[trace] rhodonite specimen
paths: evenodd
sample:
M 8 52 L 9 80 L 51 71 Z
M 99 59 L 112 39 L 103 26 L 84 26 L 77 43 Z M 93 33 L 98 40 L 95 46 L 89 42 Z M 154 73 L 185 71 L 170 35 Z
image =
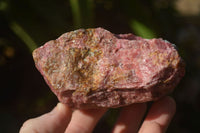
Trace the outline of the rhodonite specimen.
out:
M 80 29 L 63 34 L 58 39 L 50 41 L 33 52 L 33 56 L 36 66 L 43 76 L 46 82 L 62 103 L 65 103 L 74 108 L 87 108 L 110 107 L 118 107 L 128 105 L 134 103 L 140 103 L 155 100 L 173 91 L 173 90 L 183 76 L 185 71 L 183 62 L 177 51 L 172 44 L 161 39 L 146 39 L 130 34 L 114 34 L 102 28 L 97 28 L 93 29 Z

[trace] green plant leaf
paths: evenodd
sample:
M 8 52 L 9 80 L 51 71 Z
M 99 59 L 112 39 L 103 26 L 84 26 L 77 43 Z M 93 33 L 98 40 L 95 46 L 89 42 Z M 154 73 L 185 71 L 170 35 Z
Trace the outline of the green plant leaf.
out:
M 11 30 L 24 42 L 27 46 L 30 52 L 32 53 L 33 50 L 37 48 L 37 46 L 35 42 L 33 40 L 28 34 L 29 33 L 26 33 L 24 29 L 17 23 L 13 21 L 14 22 L 9 23 L 11 24 L 9 25 Z
M 135 33 L 135 34 L 144 38 L 151 39 L 151 38 L 155 38 L 156 36 L 153 30 L 147 27 L 147 26 L 140 22 L 136 20 L 131 20 L 130 27 L 131 25 L 131 27 Z
M 73 17 L 74 25 L 75 28 L 80 28 L 82 23 L 80 9 L 79 0 L 70 0 L 70 3 Z

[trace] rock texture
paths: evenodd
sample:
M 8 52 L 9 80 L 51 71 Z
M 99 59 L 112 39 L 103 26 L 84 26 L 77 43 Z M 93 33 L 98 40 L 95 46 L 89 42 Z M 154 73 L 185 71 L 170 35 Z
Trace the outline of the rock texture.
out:
M 140 103 L 155 100 L 173 91 L 173 90 L 180 80 L 184 75 L 184 64 L 177 51 L 172 44 L 161 39 L 146 39 L 130 34 L 122 34 L 116 35 L 102 28 L 98 28 L 94 29 L 81 29 L 66 33 L 60 36 L 58 39 L 50 41 L 33 52 L 33 56 L 36 66 L 43 76 L 45 80 L 51 89 L 57 96 L 60 101 L 69 105 L 75 108 L 86 108 L 109 107 L 118 107 L 128 105 L 134 103 Z

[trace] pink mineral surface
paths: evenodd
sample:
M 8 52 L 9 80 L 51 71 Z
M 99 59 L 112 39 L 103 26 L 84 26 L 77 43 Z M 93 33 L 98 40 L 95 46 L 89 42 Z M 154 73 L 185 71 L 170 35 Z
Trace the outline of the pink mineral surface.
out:
M 160 39 L 146 39 L 130 34 L 122 34 L 116 35 L 102 28 L 97 28 L 93 29 L 80 29 L 63 34 L 58 39 L 50 41 L 33 52 L 33 56 L 36 66 L 43 76 L 45 80 L 51 89 L 57 96 L 60 101 L 67 104 L 72 107 L 77 108 L 87 108 L 110 107 L 118 107 L 128 105 L 134 103 L 140 103 L 155 100 L 173 91 L 176 86 L 184 75 L 185 71 L 183 61 L 172 44 L 167 41 Z

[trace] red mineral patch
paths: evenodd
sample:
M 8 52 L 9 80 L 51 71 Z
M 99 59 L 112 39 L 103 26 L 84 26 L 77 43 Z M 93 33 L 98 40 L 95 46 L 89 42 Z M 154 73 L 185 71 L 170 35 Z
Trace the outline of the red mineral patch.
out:
M 118 107 L 128 105 L 134 103 L 140 103 L 155 100 L 173 91 L 176 86 L 184 75 L 185 71 L 183 60 L 182 60 L 174 46 L 170 43 L 161 39 L 146 39 L 130 34 L 124 34 L 116 35 L 102 28 L 97 28 L 95 29 L 81 29 L 69 32 L 62 35 L 57 40 L 50 41 L 33 52 L 33 56 L 36 66 L 43 76 L 45 80 L 51 89 L 57 96 L 60 101 L 69 105 L 75 108 L 86 108 L 109 107 Z

